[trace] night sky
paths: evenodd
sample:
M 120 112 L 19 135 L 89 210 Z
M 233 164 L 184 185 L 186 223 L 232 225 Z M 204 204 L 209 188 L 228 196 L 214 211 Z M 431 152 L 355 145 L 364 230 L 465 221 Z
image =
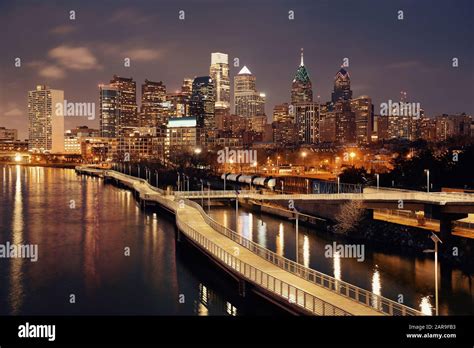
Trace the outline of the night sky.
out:
M 348 1 L 297 0 L 289 1 L 270 0 L 146 1 L 25 1 L 17 2 L 0 0 L 0 126 L 19 129 L 21 138 L 27 137 L 27 92 L 39 83 L 64 90 L 66 100 L 74 102 L 98 102 L 98 83 L 108 83 L 114 74 L 136 79 L 138 92 L 145 78 L 156 81 L 163 80 L 169 92 L 180 88 L 183 78 L 209 74 L 211 52 L 228 52 L 230 62 L 238 56 L 241 67 L 230 67 L 232 87 L 234 75 L 245 65 L 256 75 L 258 90 L 267 94 L 266 114 L 270 116 L 274 105 L 289 101 L 291 83 L 299 62 L 300 47 L 304 47 L 306 66 L 313 84 L 314 96 L 321 95 L 321 101 L 329 101 L 334 77 L 344 57 L 349 57 L 353 96 L 366 95 L 372 96 L 377 113 L 381 102 L 399 99 L 401 90 L 406 90 L 409 101 L 419 102 L 429 117 L 444 113 L 474 112 L 474 39 L 474 0 Z M 66 120 L 66 129 L 82 124 L 98 127 L 98 112 L 95 121 L 71 117 Z M 126 56 L 131 58 L 131 68 L 125 68 L 122 61 Z M 22 68 L 14 68 L 15 57 L 22 58 Z M 69 20 L 69 10 L 76 10 L 76 21 Z M 178 10 L 185 10 L 185 21 L 178 20 Z M 452 68 L 452 57 L 459 58 L 459 68 Z M 397 12 L 404 10 L 404 21 L 397 20 Z M 288 20 L 288 10 L 295 11 L 295 20 Z

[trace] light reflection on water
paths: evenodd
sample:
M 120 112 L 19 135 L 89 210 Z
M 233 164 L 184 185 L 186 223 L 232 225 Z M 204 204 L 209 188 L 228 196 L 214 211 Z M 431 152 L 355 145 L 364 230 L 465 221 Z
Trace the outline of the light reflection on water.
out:
M 359 262 L 354 258 L 347 258 L 333 253 L 333 257 L 325 257 L 325 246 L 334 242 L 341 244 L 350 243 L 337 236 L 326 234 L 316 231 L 314 227 L 309 227 L 299 224 L 299 259 L 301 263 L 308 267 L 332 276 L 339 280 L 347 282 L 397 302 L 400 298 L 404 298 L 401 303 L 418 310 L 425 296 L 434 296 L 434 260 L 424 255 L 417 257 L 376 250 L 365 244 L 365 262 Z M 273 216 L 249 211 L 243 207 L 239 207 L 239 227 L 238 232 L 245 237 L 249 235 L 253 228 L 258 229 L 262 224 L 262 220 L 266 225 L 266 239 L 261 238 L 259 229 L 259 238 L 255 241 L 266 240 L 265 246 L 280 255 L 292 260 L 296 260 L 295 222 Z M 474 314 L 474 274 L 468 274 L 457 268 L 446 265 L 440 264 L 440 294 L 440 315 L 457 314 Z M 226 223 L 222 218 L 224 211 L 228 218 L 227 227 L 234 229 L 236 224 L 232 222 L 236 213 L 229 207 L 212 207 L 211 214 L 214 219 L 221 223 Z M 371 303 L 375 306 L 381 306 L 377 301 L 377 296 L 372 296 Z
M 77 176 L 73 170 L 36 167 L 0 166 L 0 244 L 4 245 L 7 241 L 14 244 L 38 244 L 38 262 L 32 262 L 27 259 L 0 259 L 0 315 L 85 315 L 218 315 L 273 314 L 282 312 L 270 305 L 241 298 L 238 293 L 238 287 L 228 280 L 198 252 L 185 244 L 176 244 L 174 222 L 155 210 L 142 211 L 130 191 L 103 184 L 102 180 L 85 176 Z M 68 300 L 72 292 L 81 306 L 71 306 Z M 266 239 L 266 230 L 261 229 L 259 234 Z M 185 302 L 179 303 L 180 295 L 184 295 Z M 125 255 L 125 248 L 130 251 L 129 257 Z

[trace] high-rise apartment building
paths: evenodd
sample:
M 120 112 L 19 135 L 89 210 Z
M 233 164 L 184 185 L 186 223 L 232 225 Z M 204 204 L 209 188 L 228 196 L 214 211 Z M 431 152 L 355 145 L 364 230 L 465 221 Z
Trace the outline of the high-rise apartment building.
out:
M 296 126 L 298 133 L 300 143 L 305 144 L 312 144 L 319 143 L 319 104 L 314 102 L 300 102 L 293 105 L 294 109 L 294 117 Z
M 352 110 L 350 101 L 342 100 L 337 101 L 334 106 L 336 126 L 336 141 L 341 144 L 351 144 L 355 143 L 356 139 L 356 131 L 355 114 Z
M 235 114 L 246 117 L 250 117 L 260 115 L 265 115 L 265 102 L 266 98 L 265 94 L 257 92 L 256 85 L 256 78 L 245 65 L 234 78 L 234 100 Z
M 61 113 L 57 113 L 58 109 L 57 104 L 64 105 L 64 91 L 51 89 L 44 85 L 37 85 L 36 89 L 28 92 L 28 117 L 29 125 L 28 129 L 29 133 L 29 150 L 37 151 L 41 152 L 48 151 L 56 153 L 60 153 L 64 152 L 64 115 Z
M 211 55 L 210 78 L 214 81 L 215 89 L 215 110 L 226 110 L 227 114 L 230 110 L 230 83 L 229 74 L 228 55 L 223 53 L 212 53 Z
M 436 127 L 436 141 L 445 141 L 451 137 L 458 136 L 471 136 L 471 129 L 472 117 L 465 114 L 453 115 L 443 114 L 435 117 Z

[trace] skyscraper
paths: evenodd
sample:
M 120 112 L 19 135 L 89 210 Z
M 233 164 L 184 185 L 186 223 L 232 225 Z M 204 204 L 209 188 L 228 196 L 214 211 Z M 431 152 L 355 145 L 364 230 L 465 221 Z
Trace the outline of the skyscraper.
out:
M 371 98 L 367 96 L 361 96 L 350 101 L 351 105 L 351 109 L 354 114 L 355 118 L 355 122 L 356 142 L 366 144 L 370 142 L 373 128 L 374 120 L 374 107 L 372 103 Z
M 350 100 L 352 97 L 352 92 L 350 88 L 350 76 L 348 72 L 342 67 L 335 76 L 334 81 L 334 90 L 332 94 L 332 102 L 335 103 L 339 100 Z
M 212 53 L 211 57 L 210 76 L 214 82 L 215 86 L 215 110 L 223 110 L 230 111 L 230 81 L 229 76 L 228 55 L 223 53 Z
M 193 79 L 189 78 L 185 78 L 184 77 L 183 82 L 181 89 L 181 92 L 189 95 L 190 96 L 192 92 L 192 89 Z
M 265 115 L 265 101 L 266 97 L 264 93 L 257 92 L 256 85 L 256 78 L 245 65 L 234 78 L 234 100 L 235 114 L 241 116 L 250 117 L 260 115 Z
M 340 144 L 351 144 L 355 143 L 356 139 L 356 131 L 355 114 L 351 108 L 351 104 L 349 100 L 338 100 L 335 104 L 334 108 L 335 112 L 336 139 Z
M 118 136 L 118 128 L 120 112 L 119 104 L 120 96 L 120 92 L 117 87 L 109 85 L 99 85 L 99 98 L 100 130 L 100 136 L 108 138 L 114 138 Z
M 140 127 L 156 127 L 160 125 L 167 125 L 167 118 L 165 114 L 163 104 L 166 100 L 166 87 L 162 81 L 156 82 L 145 80 L 145 82 L 142 86 L 141 113 L 140 111 Z
M 313 102 L 313 97 L 312 84 L 308 73 L 304 64 L 303 53 L 303 49 L 301 49 L 301 60 L 292 83 L 291 96 L 291 100 L 292 104 L 298 103 L 309 102 Z
M 64 152 L 64 115 L 57 113 L 57 105 L 61 104 L 61 110 L 64 103 L 64 91 L 60 90 L 54 90 L 44 85 L 37 85 L 36 89 L 28 92 L 28 101 L 29 141 L 28 146 L 29 150 L 40 151 L 40 152 L 47 151 L 58 153 Z
M 137 109 L 136 94 L 136 82 L 131 78 L 125 78 L 114 75 L 113 79 L 110 82 L 111 85 L 117 88 L 119 92 L 119 99 L 118 106 L 120 110 L 119 115 L 119 121 L 117 125 L 118 129 L 118 136 L 123 136 L 128 134 L 132 128 L 137 127 L 140 125 Z
M 192 87 L 192 92 L 190 102 L 190 115 L 196 118 L 196 122 L 198 127 L 209 129 L 213 129 L 215 126 L 214 113 L 215 115 L 215 102 L 214 83 L 210 76 L 204 76 L 200 77 L 196 77 L 193 82 Z

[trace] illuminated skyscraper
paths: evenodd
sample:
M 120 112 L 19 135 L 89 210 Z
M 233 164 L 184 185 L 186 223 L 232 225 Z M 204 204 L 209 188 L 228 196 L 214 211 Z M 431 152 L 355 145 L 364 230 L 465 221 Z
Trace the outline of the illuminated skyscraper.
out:
M 120 99 L 119 95 L 120 93 L 117 87 L 109 85 L 99 85 L 99 98 L 100 130 L 100 136 L 108 138 L 114 138 L 118 136 L 118 128 L 120 111 L 119 104 L 118 105 Z
M 260 115 L 265 115 L 265 101 L 266 97 L 264 93 L 257 92 L 256 85 L 256 78 L 245 65 L 234 78 L 234 100 L 235 114 L 241 116 L 250 117 Z
M 230 81 L 229 76 L 228 55 L 223 53 L 212 53 L 211 57 L 210 76 L 214 82 L 215 88 L 215 110 L 223 110 L 230 111 Z
M 184 78 L 183 81 L 183 83 L 181 88 L 181 92 L 186 94 L 190 96 L 192 92 L 192 89 L 193 79 L 189 78 Z
M 191 116 L 196 118 L 197 126 L 202 128 L 211 129 L 215 128 L 215 121 L 214 117 L 215 113 L 215 89 L 213 80 L 208 76 L 203 76 L 201 77 L 196 77 L 193 82 L 192 87 L 192 91 L 190 103 L 190 112 Z
M 355 121 L 356 142 L 361 143 L 366 144 L 370 142 L 373 128 L 374 120 L 374 108 L 370 97 L 366 96 L 361 96 L 350 101 L 351 105 L 351 109 L 354 113 Z
M 166 100 L 166 86 L 161 82 L 156 82 L 145 80 L 145 82 L 142 86 L 142 97 L 140 117 L 140 127 L 155 127 L 167 124 L 167 116 L 166 116 L 163 104 Z
M 350 88 L 350 75 L 342 66 L 335 76 L 334 81 L 334 90 L 332 94 L 332 102 L 335 103 L 340 100 L 344 100 L 346 101 L 352 99 L 352 92 Z
M 44 85 L 37 85 L 36 89 L 28 92 L 28 101 L 29 141 L 28 146 L 29 150 L 33 150 L 42 152 L 47 151 L 58 153 L 64 152 L 64 115 L 62 113 L 57 114 L 57 105 L 61 104 L 61 110 L 64 103 L 64 91 L 60 90 L 54 90 Z
M 138 127 L 140 123 L 137 110 L 136 93 L 136 82 L 131 78 L 125 78 L 114 75 L 113 79 L 110 81 L 110 85 L 116 87 L 119 92 L 119 96 L 118 106 L 120 111 L 119 114 L 119 121 L 117 125 L 118 129 L 118 136 L 128 135 L 131 128 Z
M 298 103 L 313 102 L 313 97 L 312 84 L 305 66 L 303 58 L 303 49 L 301 49 L 301 60 L 292 83 L 291 96 L 291 100 L 292 104 Z

